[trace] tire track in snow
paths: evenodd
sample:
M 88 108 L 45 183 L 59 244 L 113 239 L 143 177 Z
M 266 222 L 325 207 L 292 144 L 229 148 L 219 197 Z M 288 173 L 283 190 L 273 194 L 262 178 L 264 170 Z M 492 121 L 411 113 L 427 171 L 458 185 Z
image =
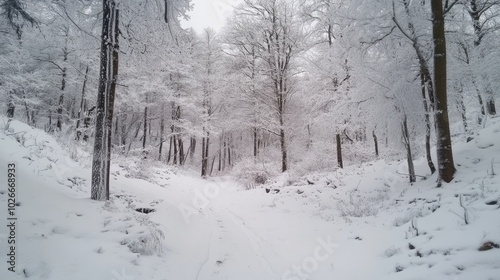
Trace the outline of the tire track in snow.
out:
M 196 280 L 225 279 L 233 279 L 237 274 L 239 279 L 280 279 L 279 274 L 274 270 L 272 265 L 264 256 L 262 249 L 266 242 L 245 225 L 243 220 L 235 215 L 230 210 L 225 208 L 211 206 L 205 212 L 210 225 L 210 233 L 207 257 L 198 270 Z
M 208 212 L 210 212 L 214 211 L 210 208 L 209 207 L 209 211 L 205 211 L 206 218 L 210 220 L 210 233 L 207 256 L 205 260 L 200 267 L 197 273 L 196 279 L 199 280 L 208 279 L 206 278 L 199 278 L 203 275 L 207 274 L 209 272 L 204 272 L 209 269 L 209 263 L 214 257 L 213 258 L 214 251 L 213 247 L 215 242 L 214 239 L 215 234 L 214 234 L 216 226 L 213 225 L 214 220 L 211 218 L 211 214 Z
M 278 274 L 273 267 L 267 258 L 263 254 L 263 248 L 264 248 L 262 244 L 266 243 L 262 238 L 258 236 L 255 232 L 245 225 L 244 220 L 238 216 L 228 209 L 227 208 L 225 213 L 231 216 L 235 224 L 239 225 L 242 231 L 251 244 L 252 248 L 255 253 L 258 258 L 259 256 L 260 262 L 276 277 L 273 279 L 280 279 Z M 266 246 L 269 250 L 271 252 L 275 255 L 277 261 L 281 258 L 272 250 L 270 246 Z

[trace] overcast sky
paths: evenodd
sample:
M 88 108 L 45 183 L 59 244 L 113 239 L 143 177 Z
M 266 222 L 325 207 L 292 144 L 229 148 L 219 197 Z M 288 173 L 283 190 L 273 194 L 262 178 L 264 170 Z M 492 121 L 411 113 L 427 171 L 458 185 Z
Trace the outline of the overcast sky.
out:
M 192 0 L 193 5 L 194 3 L 194 8 L 189 14 L 191 18 L 189 22 L 183 22 L 183 27 L 193 27 L 197 32 L 201 32 L 204 28 L 210 27 L 218 31 L 219 31 L 224 24 L 227 17 L 229 16 L 233 9 L 232 6 L 239 2 L 239 0 Z

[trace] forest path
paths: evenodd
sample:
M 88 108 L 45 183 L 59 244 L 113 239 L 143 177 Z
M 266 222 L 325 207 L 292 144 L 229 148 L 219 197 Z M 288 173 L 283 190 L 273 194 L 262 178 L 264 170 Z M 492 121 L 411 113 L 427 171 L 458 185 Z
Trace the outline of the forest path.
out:
M 234 204 L 228 203 L 238 188 L 237 183 L 233 181 L 216 181 L 211 182 L 213 190 L 215 185 L 217 188 L 208 206 L 204 210 L 207 221 L 210 226 L 208 235 L 209 243 L 207 256 L 205 261 L 198 272 L 197 279 L 201 280 L 216 279 L 280 279 L 279 275 L 274 269 L 272 264 L 264 253 L 265 249 L 269 247 L 268 240 L 258 235 L 250 228 L 245 224 L 244 219 L 236 215 L 233 210 Z

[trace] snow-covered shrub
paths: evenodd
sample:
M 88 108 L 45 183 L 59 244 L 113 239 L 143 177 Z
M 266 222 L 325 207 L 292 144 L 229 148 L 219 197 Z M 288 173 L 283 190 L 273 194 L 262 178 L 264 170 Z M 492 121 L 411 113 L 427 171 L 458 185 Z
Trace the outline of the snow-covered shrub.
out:
M 250 158 L 241 161 L 233 168 L 231 172 L 234 177 L 247 189 L 252 189 L 259 185 L 265 184 L 267 180 L 277 174 L 275 164 L 264 161 L 256 161 Z
M 150 255 L 159 254 L 162 252 L 163 244 L 163 240 L 165 237 L 164 233 L 160 228 L 159 224 L 152 222 L 149 217 L 143 214 L 134 214 L 135 221 L 128 216 L 120 221 L 113 221 L 113 225 L 106 225 L 108 229 L 112 229 L 116 231 L 126 232 L 127 238 L 121 241 L 121 244 L 127 246 L 131 252 L 143 255 Z
M 127 245 L 133 253 L 139 253 L 142 255 L 150 255 L 157 254 L 161 253 L 162 249 L 162 241 L 165 237 L 163 231 L 159 228 L 159 224 L 152 222 L 147 215 L 135 214 L 135 218 L 142 226 L 147 228 L 146 229 L 138 233 L 138 238 L 132 242 Z
M 124 169 L 127 173 L 124 175 L 127 177 L 141 179 L 148 181 L 152 178 L 152 167 L 155 163 L 147 159 L 145 160 L 141 159 L 137 160 L 133 160 L 130 158 L 122 158 L 118 157 L 117 160 L 120 167 Z
M 420 208 L 419 210 L 415 210 L 406 212 L 403 216 L 399 217 L 394 220 L 393 225 L 398 227 L 407 223 L 411 221 L 415 218 L 418 218 L 424 216 L 422 215 L 422 211 Z
M 355 190 L 350 192 L 350 197 L 348 202 L 341 200 L 338 201 L 337 208 L 343 217 L 356 217 L 375 216 L 378 212 L 381 207 L 382 203 L 389 198 L 389 196 L 386 189 L 376 189 L 376 195 L 371 195 L 367 194 L 356 195 L 357 191 Z
M 160 254 L 162 250 L 162 241 L 164 238 L 164 234 L 161 230 L 154 226 L 150 226 L 147 231 L 141 232 L 137 239 L 134 240 L 126 245 L 129 247 L 130 251 L 134 253 L 138 253 L 142 255 L 149 255 Z
M 342 217 L 358 217 L 373 216 L 377 214 L 378 210 L 376 207 L 377 204 L 372 201 L 368 198 L 362 196 L 355 198 L 351 192 L 349 203 L 343 200 L 339 200 L 337 205 L 337 209 L 338 209 Z
M 292 166 L 293 171 L 299 176 L 303 176 L 310 173 L 315 172 L 328 171 L 332 171 L 337 168 L 337 164 L 336 151 L 332 150 L 334 148 L 331 143 L 316 143 L 312 147 L 310 151 L 307 151 L 304 156 L 301 157 L 299 161 L 295 162 Z
M 397 254 L 401 251 L 400 249 L 393 246 L 384 251 L 384 255 L 389 258 Z

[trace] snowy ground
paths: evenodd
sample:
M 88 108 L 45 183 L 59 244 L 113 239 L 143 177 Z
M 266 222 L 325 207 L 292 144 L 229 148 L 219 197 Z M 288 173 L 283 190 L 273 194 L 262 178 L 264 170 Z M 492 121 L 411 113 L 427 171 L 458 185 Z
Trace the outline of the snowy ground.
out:
M 64 149 L 50 136 L 16 121 L 11 123 L 9 130 L 0 132 L 0 161 L 2 182 L 0 186 L 0 220 L 7 225 L 7 190 L 5 180 L 7 162 L 17 163 L 17 219 L 15 272 L 9 272 L 6 253 L 9 233 L 5 225 L 0 226 L 0 279 L 136 279 L 208 280 L 213 279 L 382 279 L 500 279 L 500 237 L 500 118 L 496 118 L 469 143 L 454 143 L 454 152 L 458 172 L 453 182 L 436 189 L 436 175 L 429 176 L 423 159 L 416 161 L 417 174 L 427 176 L 411 186 L 403 174 L 406 170 L 404 162 L 387 162 L 383 160 L 345 168 L 334 173 L 314 174 L 288 185 L 286 175 L 265 187 L 280 190 L 267 192 L 262 188 L 245 190 L 229 177 L 201 179 L 196 174 L 159 166 L 146 166 L 119 158 L 112 167 L 111 190 L 112 200 L 106 203 L 90 201 L 88 155 L 80 151 Z M 156 210 L 148 214 L 136 212 L 140 207 Z M 478 250 L 489 241 L 491 250 Z M 5 126 L 5 118 L 0 118 L 0 126 Z

